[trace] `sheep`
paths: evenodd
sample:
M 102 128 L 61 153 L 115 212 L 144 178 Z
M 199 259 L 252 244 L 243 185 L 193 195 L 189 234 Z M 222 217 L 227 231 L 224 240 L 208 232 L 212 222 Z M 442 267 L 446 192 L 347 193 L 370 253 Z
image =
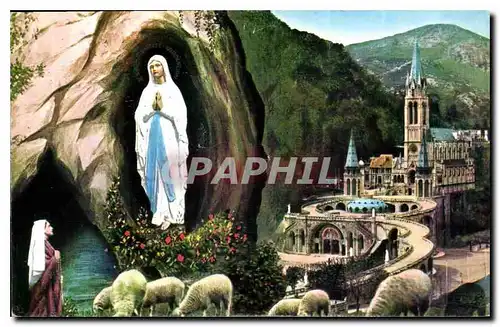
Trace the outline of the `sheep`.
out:
M 165 277 L 148 283 L 146 287 L 146 293 L 143 302 L 141 311 L 150 310 L 150 316 L 152 316 L 156 304 L 165 303 L 168 305 L 168 311 L 172 310 L 179 305 L 184 296 L 185 286 L 181 280 L 175 277 Z
M 370 303 L 369 307 L 366 312 L 366 316 L 400 316 L 402 312 L 406 317 L 409 310 L 416 316 L 423 316 L 430 306 L 432 291 L 432 283 L 430 277 L 420 270 L 416 269 L 409 269 L 396 275 L 390 276 L 380 283 L 374 296 Z
M 225 315 L 229 316 L 231 311 L 233 288 L 231 280 L 225 274 L 215 274 L 203 278 L 192 284 L 192 285 L 188 290 L 186 295 L 178 307 L 172 313 L 173 316 L 185 316 L 185 315 L 198 310 L 203 310 L 203 316 L 207 316 L 207 311 L 213 303 L 220 315 L 223 311 L 223 305 L 226 310 Z
M 315 290 L 311 290 L 305 293 L 300 302 L 297 315 L 300 316 L 313 316 L 316 312 L 320 317 L 322 312 L 328 317 L 330 305 L 330 300 L 328 294 L 322 290 L 317 289 Z
M 138 315 L 138 311 L 142 305 L 146 290 L 147 281 L 143 274 L 137 270 L 133 269 L 124 272 L 119 275 L 112 284 L 110 298 L 113 309 L 115 313 L 115 317 Z
M 282 299 L 273 306 L 268 313 L 268 316 L 296 316 L 298 311 L 299 306 L 301 302 L 301 299 Z
M 93 311 L 98 314 L 100 315 L 105 310 L 111 308 L 110 293 L 111 295 L 111 286 L 110 286 L 101 290 L 97 295 L 94 300 L 93 305 Z

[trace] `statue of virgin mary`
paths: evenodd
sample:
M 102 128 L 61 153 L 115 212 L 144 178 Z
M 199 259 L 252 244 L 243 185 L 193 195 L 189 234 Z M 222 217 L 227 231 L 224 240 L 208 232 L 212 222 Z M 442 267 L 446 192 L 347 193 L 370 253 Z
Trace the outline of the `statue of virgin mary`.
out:
M 172 79 L 169 70 L 166 60 L 163 56 L 155 55 L 149 59 L 147 66 L 149 78 L 149 82 L 143 91 L 135 113 L 136 133 L 137 170 L 141 178 L 141 183 L 150 201 L 153 216 L 152 223 L 164 229 L 168 228 L 170 224 L 183 224 L 185 211 L 184 198 L 187 186 L 187 167 L 186 163 L 189 152 L 187 133 L 187 109 L 182 94 Z

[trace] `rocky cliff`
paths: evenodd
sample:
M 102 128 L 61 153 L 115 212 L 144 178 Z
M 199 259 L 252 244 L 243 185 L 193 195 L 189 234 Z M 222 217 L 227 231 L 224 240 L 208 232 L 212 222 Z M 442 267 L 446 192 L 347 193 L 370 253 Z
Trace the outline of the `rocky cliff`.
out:
M 174 80 L 181 90 L 188 108 L 188 135 L 190 146 L 189 164 L 193 156 L 204 156 L 213 159 L 215 168 L 228 156 L 233 156 L 238 164 L 243 164 L 246 156 L 266 156 L 261 145 L 264 116 L 263 104 L 245 67 L 245 59 L 239 37 L 230 20 L 221 15 L 218 21 L 200 22 L 210 29 L 199 28 L 200 21 L 194 12 L 184 12 L 181 18 L 175 11 L 149 12 L 55 12 L 30 13 L 32 18 L 20 46 L 12 51 L 11 62 L 18 61 L 28 66 L 44 64 L 44 76 L 34 77 L 29 88 L 11 103 L 11 192 L 13 200 L 25 191 L 49 152 L 55 157 L 58 169 L 66 171 L 67 179 L 61 182 L 73 184 L 78 190 L 78 201 L 90 221 L 100 226 L 107 190 L 114 175 L 121 177 L 121 191 L 131 216 L 135 215 L 140 206 L 147 206 L 147 200 L 136 171 L 134 111 L 147 80 L 146 62 L 153 54 L 165 55 Z M 249 237 L 254 237 L 256 231 L 255 218 L 258 211 L 263 184 L 233 185 L 226 183 L 210 184 L 210 178 L 199 178 L 188 187 L 186 198 L 186 228 L 192 230 L 209 210 L 235 209 L 249 227 Z

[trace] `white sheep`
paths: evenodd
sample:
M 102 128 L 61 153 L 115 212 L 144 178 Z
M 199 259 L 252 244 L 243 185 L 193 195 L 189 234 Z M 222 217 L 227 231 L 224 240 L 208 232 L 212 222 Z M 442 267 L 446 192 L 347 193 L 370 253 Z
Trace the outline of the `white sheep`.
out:
M 175 277 L 166 277 L 153 281 L 149 282 L 146 287 L 146 294 L 145 294 L 142 306 L 142 311 L 150 310 L 149 316 L 152 316 L 154 309 L 157 304 L 166 303 L 169 311 L 172 310 L 179 305 L 184 296 L 185 286 L 181 280 Z
M 201 279 L 191 285 L 186 295 L 178 307 L 172 313 L 173 316 L 184 316 L 195 311 L 203 310 L 203 316 L 207 316 L 207 311 L 213 304 L 220 315 L 223 313 L 223 306 L 226 310 L 225 315 L 229 316 L 231 311 L 233 288 L 232 282 L 226 275 L 220 274 L 214 274 Z
M 93 311 L 98 314 L 100 315 L 103 311 L 111 308 L 111 304 L 110 297 L 112 287 L 110 286 L 101 290 L 94 299 L 93 304 Z
M 380 283 L 374 296 L 370 303 L 369 307 L 366 312 L 366 316 L 400 316 L 402 312 L 406 317 L 409 310 L 416 316 L 423 316 L 430 306 L 432 291 L 432 283 L 430 277 L 420 270 L 416 269 L 409 269 L 396 275 L 390 276 Z
M 322 290 L 317 289 L 315 290 L 311 290 L 305 293 L 300 302 L 298 311 L 297 316 L 313 316 L 316 312 L 320 317 L 323 312 L 326 317 L 329 313 L 330 304 L 330 300 L 328 294 Z
M 122 273 L 116 278 L 111 287 L 111 293 L 110 298 L 115 317 L 126 316 L 131 316 L 134 314 L 138 315 L 138 310 L 140 310 L 146 291 L 147 280 L 142 273 L 134 269 L 133 270 L 129 270 Z
M 299 306 L 301 302 L 301 299 L 282 299 L 273 306 L 268 313 L 268 316 L 295 316 L 297 315 Z

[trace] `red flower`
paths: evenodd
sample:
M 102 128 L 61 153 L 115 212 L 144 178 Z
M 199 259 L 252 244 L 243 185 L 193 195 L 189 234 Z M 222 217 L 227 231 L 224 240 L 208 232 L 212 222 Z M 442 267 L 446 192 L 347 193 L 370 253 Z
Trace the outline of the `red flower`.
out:
M 182 232 L 179 236 L 179 238 L 182 242 L 184 240 L 185 236 Z
M 131 236 L 130 235 L 130 230 L 129 232 L 128 230 L 124 232 L 124 235 L 127 237 Z
M 236 252 L 236 248 L 232 247 L 231 247 L 229 251 L 231 253 L 232 253 Z
M 235 239 L 238 239 L 239 237 L 239 233 L 235 233 L 234 236 Z
M 184 260 L 184 256 L 182 254 L 178 254 L 177 257 L 177 261 L 182 263 Z
M 170 236 L 167 236 L 165 240 L 165 242 L 168 246 L 170 244 L 172 240 Z
M 202 258 L 201 261 L 202 263 L 206 263 L 206 259 L 204 258 Z
M 213 214 L 209 214 L 209 215 L 208 219 L 211 220 L 213 220 L 214 217 Z
M 144 249 L 145 248 L 145 244 L 141 243 L 140 246 L 141 249 Z
M 238 231 L 241 230 L 241 226 L 237 226 L 237 228 L 236 228 Z
M 229 244 L 231 240 L 231 238 L 232 237 L 228 236 L 226 238 L 227 243 Z
M 213 256 L 212 255 L 209 259 L 210 262 L 212 263 L 216 261 L 215 257 Z
M 230 212 L 228 215 L 228 219 L 231 219 L 232 218 L 232 214 Z
M 246 241 L 247 239 L 247 234 L 244 234 L 243 237 L 243 241 Z

